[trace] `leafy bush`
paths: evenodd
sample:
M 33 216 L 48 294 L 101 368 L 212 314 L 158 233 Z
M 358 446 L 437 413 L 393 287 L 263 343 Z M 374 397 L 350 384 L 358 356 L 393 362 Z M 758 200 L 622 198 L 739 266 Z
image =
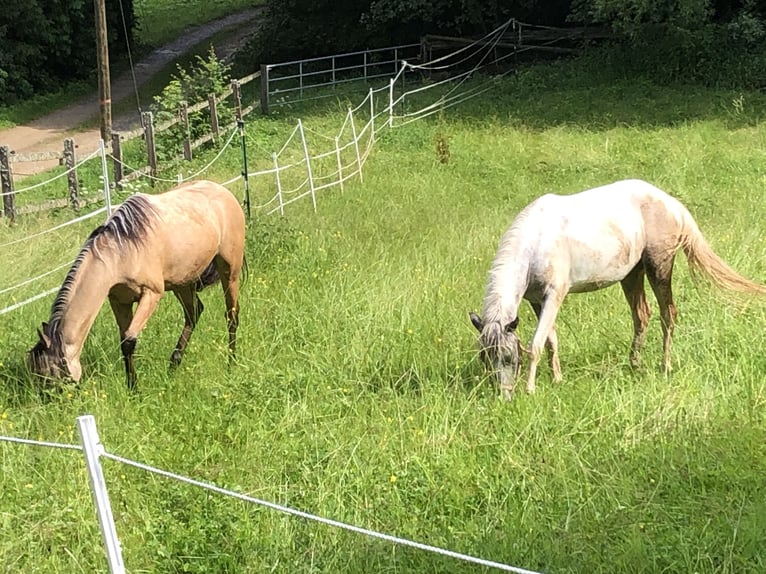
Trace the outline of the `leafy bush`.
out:
M 187 70 L 179 65 L 177 74 L 172 76 L 169 83 L 155 99 L 152 109 L 157 126 L 178 116 L 184 101 L 190 106 L 208 99 L 209 94 L 215 94 L 218 98 L 217 112 L 220 126 L 229 125 L 234 119 L 233 108 L 220 98 L 230 83 L 230 66 L 218 59 L 211 45 L 206 59 L 197 55 L 196 62 Z M 177 156 L 186 135 L 186 127 L 180 122 L 165 130 L 156 134 L 157 155 L 162 159 L 168 159 Z M 189 114 L 189 130 L 191 139 L 195 140 L 210 131 L 210 110 L 206 108 Z

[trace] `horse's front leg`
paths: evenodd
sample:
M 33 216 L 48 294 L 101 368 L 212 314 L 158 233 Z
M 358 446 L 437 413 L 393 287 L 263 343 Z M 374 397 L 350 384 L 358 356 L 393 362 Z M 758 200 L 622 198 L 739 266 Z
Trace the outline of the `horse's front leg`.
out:
M 204 308 L 204 307 L 197 294 L 194 285 L 178 288 L 173 291 L 182 306 L 184 315 L 184 325 L 178 341 L 175 348 L 170 357 L 170 362 L 173 367 L 180 365 L 184 353 L 194 329 Z
M 530 352 L 531 358 L 526 390 L 529 393 L 535 393 L 535 388 L 536 371 L 544 346 L 549 340 L 550 335 L 553 330 L 557 314 L 566 293 L 561 293 L 551 290 L 545 295 L 538 318 L 538 322 L 530 347 Z M 555 340 L 556 352 L 557 350 L 557 337 Z M 557 374 L 560 378 L 560 367 Z M 554 369 L 554 379 L 556 375 L 556 369 Z
M 562 376 L 559 357 L 558 354 L 558 341 L 555 323 L 554 323 L 551 328 L 546 341 L 546 347 L 548 352 L 549 362 L 553 375 L 554 382 L 561 382 Z M 530 303 L 539 322 L 542 309 L 542 305 L 538 303 Z
M 122 335 L 121 347 L 125 362 L 128 388 L 131 390 L 136 390 L 137 384 L 137 377 L 134 366 L 133 358 L 138 336 L 145 326 L 149 318 L 156 309 L 162 296 L 162 292 L 145 289 L 142 293 L 128 326 Z
M 121 345 L 121 350 L 125 366 L 128 387 L 134 391 L 136 383 L 135 371 L 133 365 L 133 353 L 135 346 L 135 339 L 131 343 L 126 340 L 126 333 L 133 318 L 133 304 L 118 300 L 115 296 L 109 295 L 109 302 L 117 323 L 119 331 Z

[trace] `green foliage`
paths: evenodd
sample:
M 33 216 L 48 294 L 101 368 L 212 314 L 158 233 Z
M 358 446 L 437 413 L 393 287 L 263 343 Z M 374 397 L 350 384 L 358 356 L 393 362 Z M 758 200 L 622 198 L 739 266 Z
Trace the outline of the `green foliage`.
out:
M 159 95 L 155 96 L 152 108 L 155 120 L 155 125 L 159 125 L 179 116 L 182 103 L 192 106 L 197 103 L 207 101 L 210 94 L 215 94 L 218 100 L 217 107 L 219 125 L 223 127 L 231 123 L 234 118 L 233 109 L 223 100 L 219 98 L 230 85 L 230 65 L 218 59 L 211 45 L 206 59 L 197 55 L 196 62 L 186 69 L 179 64 L 177 72 Z M 187 134 L 185 125 L 178 123 L 166 130 L 158 131 L 156 135 L 157 155 L 167 160 L 178 155 L 183 141 Z M 210 109 L 206 109 L 188 113 L 189 123 L 189 134 L 192 141 L 210 132 Z
M 573 0 L 571 19 L 609 25 L 614 29 L 629 36 L 639 35 L 647 25 L 666 25 L 673 28 L 692 30 L 708 23 L 712 14 L 711 0 L 640 0 L 636 1 L 616 0 Z
M 757 88 L 766 84 L 766 13 L 750 0 L 721 6 L 709 0 L 675 0 L 671 2 L 648 0 L 637 2 L 626 2 L 622 0 L 577 0 L 573 5 L 571 20 L 608 25 L 618 34 L 615 41 L 591 51 L 589 56 L 604 75 L 622 78 L 630 76 L 645 77 L 661 83 L 679 82 L 728 87 Z
M 268 11 L 253 40 L 240 56 L 240 61 L 252 66 L 254 62 L 270 63 L 290 59 L 325 55 L 368 48 L 415 42 L 425 33 L 448 33 L 468 35 L 485 33 L 513 16 L 539 23 L 562 24 L 568 12 L 569 0 L 514 0 L 510 2 L 500 0 L 484 1 L 478 0 L 396 1 L 364 0 L 360 2 L 349 0 L 340 1 L 326 0 L 267 0 Z
M 49 91 L 56 88 L 58 83 L 82 78 L 92 73 L 96 60 L 95 18 L 93 3 L 85 0 L 57 0 L 53 2 L 38 0 L 21 2 L 6 2 L 0 14 L 0 104 L 8 104 L 30 96 L 38 91 Z M 135 22 L 133 14 L 133 0 L 106 0 L 107 23 L 110 52 L 116 57 L 125 51 L 126 41 L 122 18 L 124 12 L 127 31 L 130 36 Z

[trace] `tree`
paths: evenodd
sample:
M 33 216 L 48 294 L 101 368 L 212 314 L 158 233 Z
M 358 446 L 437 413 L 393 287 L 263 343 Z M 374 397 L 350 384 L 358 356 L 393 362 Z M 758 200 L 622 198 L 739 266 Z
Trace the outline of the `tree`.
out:
M 95 41 L 95 18 L 93 0 L 27 0 L 23 2 L 6 2 L 0 13 L 0 83 L 0 103 L 8 103 L 50 90 L 62 82 L 86 77 L 94 71 L 96 59 Z M 110 41 L 110 52 L 117 57 L 127 49 L 122 17 L 123 13 L 130 40 L 135 21 L 132 0 L 107 0 L 108 30 Z

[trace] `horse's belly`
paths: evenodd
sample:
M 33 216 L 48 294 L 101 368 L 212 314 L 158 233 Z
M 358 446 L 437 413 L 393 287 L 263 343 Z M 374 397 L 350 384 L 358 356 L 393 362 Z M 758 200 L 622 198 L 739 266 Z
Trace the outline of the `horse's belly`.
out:
M 590 252 L 575 254 L 571 260 L 569 283 L 569 291 L 575 293 L 593 291 L 609 286 L 625 278 L 640 260 L 641 252 L 634 246 L 628 248 L 623 244 L 618 245 L 607 245 L 600 251 L 594 250 Z

